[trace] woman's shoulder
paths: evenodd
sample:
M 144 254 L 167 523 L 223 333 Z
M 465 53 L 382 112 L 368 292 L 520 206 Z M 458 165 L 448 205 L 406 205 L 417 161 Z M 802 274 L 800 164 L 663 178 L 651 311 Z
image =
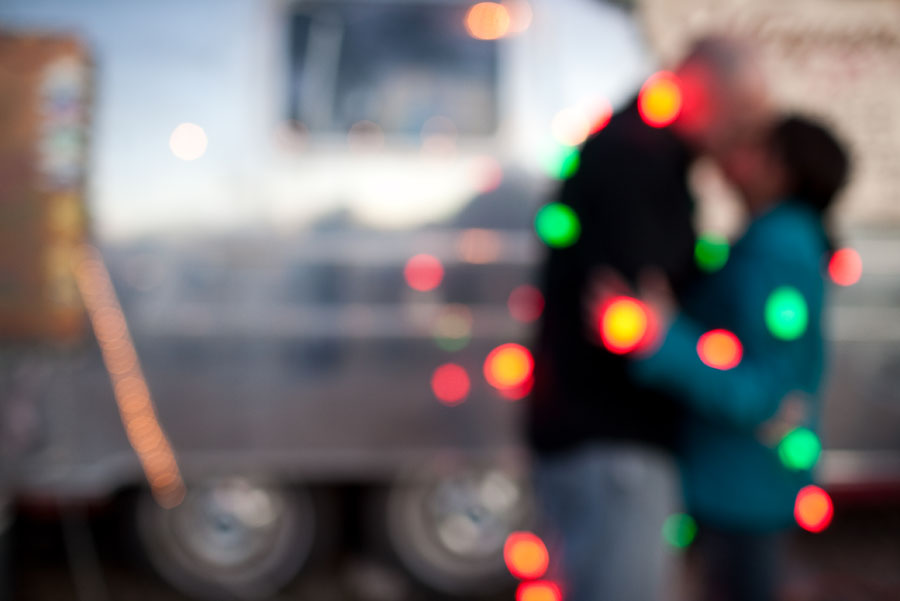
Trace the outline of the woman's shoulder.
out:
M 819 214 L 814 209 L 793 201 L 783 201 L 753 222 L 735 248 L 736 253 L 750 255 L 757 259 L 798 264 L 805 264 L 819 266 L 826 251 L 826 238 Z

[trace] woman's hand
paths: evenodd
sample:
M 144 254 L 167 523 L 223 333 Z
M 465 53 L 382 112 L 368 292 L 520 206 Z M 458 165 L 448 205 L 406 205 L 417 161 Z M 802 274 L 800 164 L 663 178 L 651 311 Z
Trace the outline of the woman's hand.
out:
M 644 270 L 639 279 L 639 290 L 637 294 L 621 275 L 614 270 L 604 268 L 595 272 L 588 285 L 583 305 L 583 313 L 589 339 L 617 354 L 634 353 L 638 355 L 652 354 L 658 348 L 677 310 L 677 305 L 667 279 L 659 270 Z
M 771 418 L 759 426 L 757 430 L 757 438 L 764 444 L 771 447 L 777 447 L 786 434 L 807 422 L 811 412 L 809 396 L 805 393 L 797 391 L 789 394 L 781 401 L 777 413 Z

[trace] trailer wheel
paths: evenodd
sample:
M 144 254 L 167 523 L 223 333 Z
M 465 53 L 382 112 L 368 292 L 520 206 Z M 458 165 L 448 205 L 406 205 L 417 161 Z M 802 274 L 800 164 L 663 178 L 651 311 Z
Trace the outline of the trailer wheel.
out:
M 253 600 L 269 597 L 293 578 L 308 559 L 314 538 L 315 510 L 310 494 L 304 490 L 266 486 L 241 478 L 227 478 L 190 486 L 185 500 L 173 509 L 163 509 L 147 494 L 142 494 L 136 505 L 138 537 L 150 563 L 163 578 L 176 588 L 195 598 L 219 601 L 224 599 Z
M 414 578 L 433 591 L 452 596 L 488 596 L 510 587 L 513 582 L 503 563 L 503 545 L 510 532 L 532 526 L 534 513 L 530 486 L 521 472 L 494 466 L 473 466 L 469 465 L 434 471 L 433 466 L 424 474 L 397 482 L 387 493 L 383 516 L 386 522 L 387 538 L 394 555 Z

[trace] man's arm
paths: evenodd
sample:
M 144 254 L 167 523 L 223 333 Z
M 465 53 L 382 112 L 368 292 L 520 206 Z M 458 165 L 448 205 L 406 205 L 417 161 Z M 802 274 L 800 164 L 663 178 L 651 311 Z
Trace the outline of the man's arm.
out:
M 661 267 L 663 260 L 673 249 L 664 248 L 669 238 L 663 230 L 665 219 L 660 213 L 660 206 L 671 193 L 661 179 L 656 165 L 636 147 L 626 141 L 599 139 L 588 142 L 583 149 L 580 169 L 563 187 L 562 200 L 573 208 L 579 217 L 582 228 L 580 244 L 587 266 L 603 265 L 614 269 L 633 282 L 644 268 L 651 266 Z M 687 213 L 683 219 L 689 220 Z

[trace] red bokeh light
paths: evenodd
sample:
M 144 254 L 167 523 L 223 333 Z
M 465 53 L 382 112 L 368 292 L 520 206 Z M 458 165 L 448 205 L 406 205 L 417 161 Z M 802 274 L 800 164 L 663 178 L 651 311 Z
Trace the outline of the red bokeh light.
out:
M 626 296 L 618 296 L 605 301 L 598 312 L 598 321 L 596 326 L 604 347 L 612 353 L 623 354 L 639 349 L 648 342 L 651 334 L 651 313 L 648 307 L 639 300 Z
M 540 317 L 544 307 L 544 299 L 542 293 L 535 286 L 529 285 L 521 285 L 512 290 L 509 296 L 507 304 L 510 314 L 515 320 L 525 323 L 533 322 Z
M 436 257 L 426 254 L 418 254 L 409 259 L 406 264 L 404 270 L 404 276 L 409 286 L 414 289 L 420 291 L 428 291 L 437 287 L 443 279 L 444 271 L 442 264 Z
M 604 129 L 608 124 L 613 114 L 612 106 L 607 102 L 603 102 L 598 108 L 594 116 L 593 122 L 589 133 L 592 135 Z
M 649 125 L 655 127 L 664 127 L 675 121 L 682 109 L 682 95 L 679 81 L 673 73 L 662 71 L 653 75 L 646 81 L 639 94 L 638 101 L 638 109 L 643 120 Z
M 849 286 L 858 282 L 862 273 L 862 261 L 858 252 L 851 248 L 842 248 L 833 253 L 828 265 L 828 271 L 831 278 L 835 283 L 841 286 Z
M 705 333 L 700 338 L 697 345 L 697 352 L 702 362 L 708 366 L 722 370 L 728 370 L 737 366 L 741 362 L 743 350 L 739 339 L 732 333 L 723 329 L 717 329 Z
M 832 520 L 834 511 L 832 501 L 827 492 L 815 485 L 808 485 L 798 492 L 795 502 L 794 515 L 798 525 L 808 531 L 816 533 L 820 532 L 827 528 Z
M 508 343 L 499 346 L 492 350 L 487 357 L 484 364 L 484 375 L 489 384 L 502 392 L 514 392 L 521 387 L 526 386 L 532 375 L 534 362 L 531 353 L 523 346 L 513 343 Z
M 529 581 L 520 583 L 516 592 L 516 601 L 562 601 L 562 594 L 558 585 L 549 581 Z
M 498 389 L 498 393 L 507 400 L 514 401 L 519 400 L 527 396 L 532 390 L 534 382 L 533 377 L 530 377 L 519 385 L 513 387 Z
M 470 388 L 470 380 L 465 369 L 457 364 L 448 363 L 438 367 L 434 372 L 432 376 L 431 383 L 432 389 L 436 397 L 442 402 L 449 405 L 454 405 L 463 401 L 468 395 Z
M 513 532 L 508 536 L 503 549 L 504 560 L 508 569 L 513 576 L 522 580 L 532 580 L 540 578 L 545 574 L 549 564 L 549 554 L 545 545 L 539 537 L 529 532 Z

